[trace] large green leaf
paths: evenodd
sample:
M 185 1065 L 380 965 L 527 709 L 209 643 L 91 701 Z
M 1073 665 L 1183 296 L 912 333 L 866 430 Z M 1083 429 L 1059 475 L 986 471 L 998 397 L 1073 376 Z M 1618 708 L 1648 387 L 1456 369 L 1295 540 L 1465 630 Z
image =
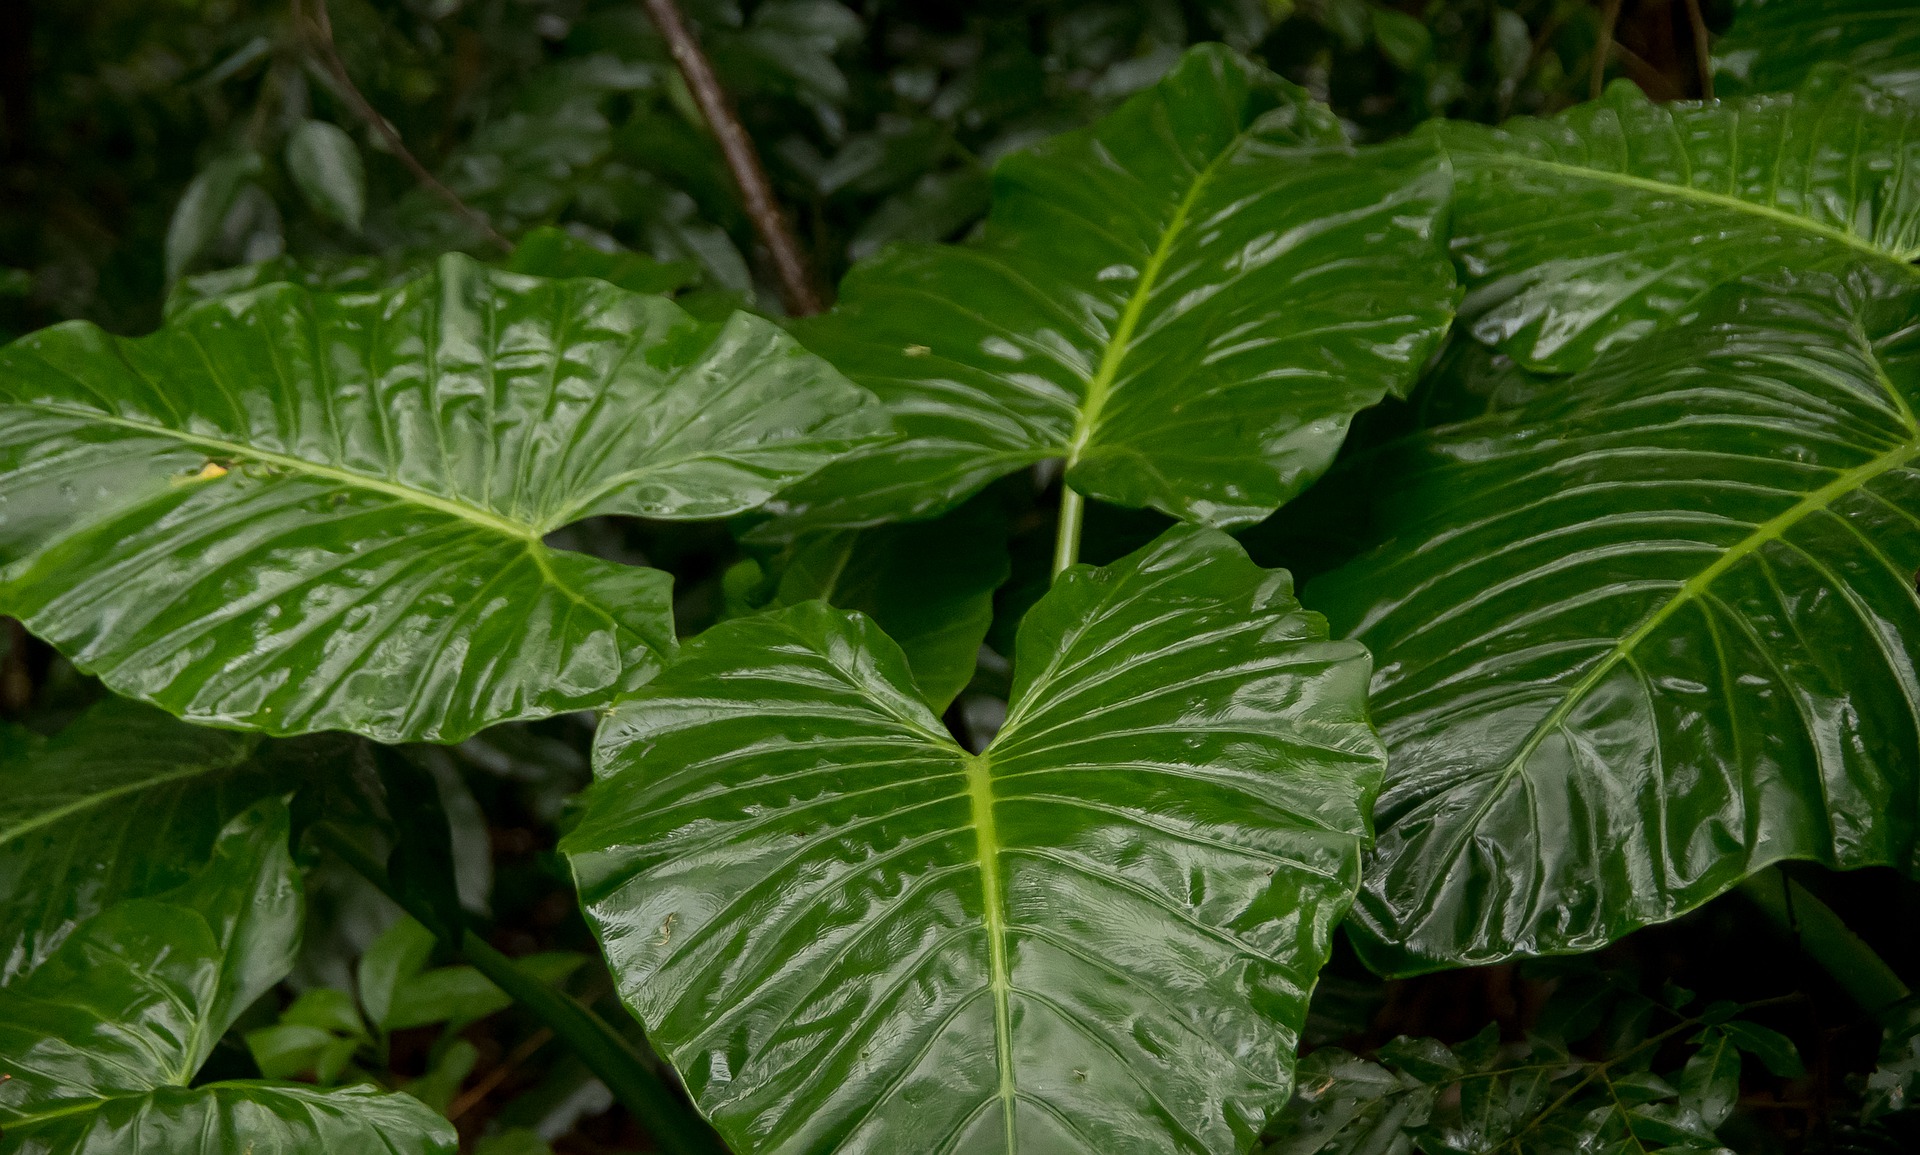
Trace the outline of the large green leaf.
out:
M 1920 114 L 1887 97 L 1836 84 L 1792 95 L 1717 104 L 1655 105 L 1624 81 L 1600 99 L 1550 120 L 1516 119 L 1499 128 L 1448 122 L 1436 130 L 1455 166 L 1458 193 L 1452 243 L 1469 279 L 1463 310 L 1475 335 L 1535 369 L 1577 371 L 1606 349 L 1637 338 L 1697 303 L 1718 284 L 1775 268 L 1836 267 L 1868 256 L 1894 266 L 1920 255 Z
M 49 742 L 0 749 L 0 911 L 0 986 L 37 967 L 79 924 L 121 899 L 157 893 L 182 884 L 205 863 L 223 823 L 272 789 L 272 778 L 251 765 L 250 757 L 258 740 L 248 735 L 189 726 L 150 708 L 110 698 L 93 708 Z
M 324 1090 L 298 1083 L 224 1082 L 193 1089 L 161 1087 L 142 1095 L 115 1099 L 88 1113 L 51 1120 L 34 1128 L 7 1132 L 0 1140 L 0 1155 L 121 1155 L 128 1152 L 164 1152 L 170 1155 L 331 1155 L 366 1152 L 387 1155 L 452 1155 L 457 1149 L 457 1133 L 440 1115 L 406 1094 L 384 1093 L 365 1085 Z
M 298 947 L 302 899 L 289 851 L 287 808 L 276 799 L 248 810 L 223 829 L 209 861 L 186 884 L 157 896 L 124 900 L 88 920 L 33 973 L 0 992 L 0 1155 L 161 1151 L 213 1155 L 242 1151 L 306 1153 L 380 1150 L 422 1155 L 454 1151 L 454 1134 L 443 1120 L 414 1100 L 361 1088 L 328 1093 L 298 1085 L 223 1082 L 189 1090 L 188 1084 L 233 1019 L 288 972 Z
M 184 885 L 154 897 L 123 900 L 86 922 L 36 971 L 0 991 L 0 1075 L 0 1128 L 10 1133 L 40 1119 L 92 1109 L 109 1098 L 187 1084 L 235 1016 L 288 972 L 297 951 L 302 904 L 299 880 L 287 847 L 288 821 L 285 806 L 274 800 L 250 809 L 227 826 L 213 848 L 212 860 Z
M 0 351 L 0 612 L 14 614 L 111 687 L 190 719 L 288 733 L 342 728 L 385 740 L 460 738 L 494 722 L 600 705 L 649 677 L 673 646 L 667 574 L 547 548 L 543 534 L 596 513 L 678 518 L 726 516 L 752 507 L 881 427 L 867 396 L 766 322 L 740 313 L 722 326 L 701 325 L 664 299 L 631 294 L 599 281 L 538 282 L 448 256 L 435 273 L 388 292 L 326 294 L 280 283 L 185 310 L 149 338 L 121 340 L 79 323 L 42 330 Z
M 814 603 L 723 624 L 694 640 L 661 678 L 614 711 L 602 731 L 586 816 L 564 845 L 625 999 L 725 1137 L 742 1152 L 1218 1152 L 1244 1150 L 1289 1091 L 1294 1048 L 1309 993 L 1356 880 L 1382 754 L 1364 713 L 1368 658 L 1357 645 L 1326 641 L 1322 619 L 1299 608 L 1286 573 L 1261 570 L 1218 531 L 1178 529 L 1110 568 L 1072 567 L 1023 622 L 1012 703 L 999 737 L 977 757 L 956 745 L 918 695 L 901 651 L 867 619 Z
M 1818 68 L 1837 63 L 1852 75 L 1910 100 L 1920 96 L 1920 6 L 1892 0 L 1735 0 L 1735 19 L 1727 33 L 1715 46 L 1714 57 L 1722 88 L 1748 92 L 1782 91 L 1799 85 Z
M 1377 654 L 1373 707 L 1394 759 L 1378 810 L 1381 838 L 1352 924 L 1369 962 L 1393 973 L 1590 948 L 1700 904 L 1772 861 L 1798 857 L 1846 868 L 1885 863 L 1914 872 L 1920 737 L 1920 420 L 1920 284 L 1870 265 L 1842 275 L 1808 274 L 1729 286 L 1698 317 L 1605 357 L 1564 387 L 1499 416 L 1432 431 L 1377 466 L 1399 482 L 1382 495 L 1387 540 L 1376 552 L 1313 584 L 1315 602 Z
M 1192 49 L 1169 76 L 1099 124 L 1007 158 L 996 168 L 993 210 L 978 245 L 897 247 L 851 271 L 834 312 L 797 330 L 804 341 L 883 399 L 906 438 L 832 467 L 782 500 L 821 521 L 855 524 L 939 512 L 999 476 L 1040 460 L 1066 458 L 1069 483 L 1088 496 L 1223 527 L 1255 521 L 1306 486 L 1330 462 L 1354 413 L 1406 388 L 1449 322 L 1456 291 L 1436 232 L 1449 181 L 1427 146 L 1354 155 L 1333 115 L 1300 90 L 1215 44 Z

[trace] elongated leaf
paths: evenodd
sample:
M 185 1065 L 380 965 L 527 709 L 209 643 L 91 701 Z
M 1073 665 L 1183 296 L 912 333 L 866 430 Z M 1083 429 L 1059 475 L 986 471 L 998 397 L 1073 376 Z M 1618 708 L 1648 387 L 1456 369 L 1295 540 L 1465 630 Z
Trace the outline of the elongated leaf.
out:
M 76 926 L 121 899 L 154 894 L 181 885 L 205 863 L 223 823 L 272 788 L 272 779 L 248 761 L 257 740 L 247 735 L 188 726 L 150 708 L 112 699 L 93 708 L 48 743 L 0 750 L 0 936 L 0 986 L 38 967 Z
M 974 674 L 980 648 L 993 619 L 993 592 L 1009 578 L 1006 516 L 982 498 L 933 521 L 824 533 L 800 543 L 778 586 L 776 601 L 785 606 L 816 599 L 866 614 L 902 648 L 924 700 L 937 712 L 944 712 Z
M 664 299 L 629 294 L 600 281 L 541 282 L 445 257 L 436 273 L 388 292 L 327 294 L 279 284 L 187 309 L 151 337 L 123 341 L 78 323 L 46 329 L 0 351 L 0 612 L 13 614 L 111 687 L 190 719 L 286 733 L 342 728 L 385 740 L 460 738 L 494 722 L 595 706 L 649 678 L 673 645 L 666 574 L 546 548 L 543 534 L 592 514 L 717 518 L 750 508 L 881 427 L 867 397 L 764 321 L 740 314 L 722 326 L 700 325 Z
M 171 217 L 165 242 L 165 257 L 168 281 L 175 280 L 214 242 L 248 180 L 260 173 L 261 161 L 257 154 L 246 153 L 216 158 L 189 183 Z
M 120 1155 L 125 1152 L 165 1152 L 169 1155 L 266 1155 L 340 1155 L 351 1152 L 379 1152 L 394 1155 L 454 1155 L 458 1135 L 445 1119 L 412 1097 L 359 1086 L 325 1090 L 296 1083 L 220 1082 L 194 1089 L 162 1087 L 145 1094 L 113 1100 L 95 1111 L 61 1118 L 0 1136 L 0 1155 Z
M 1475 335 L 1535 369 L 1577 371 L 1607 348 L 1633 340 L 1696 304 L 1718 284 L 1779 267 L 1836 267 L 1866 256 L 1899 265 L 1920 253 L 1920 113 L 1887 98 L 1838 85 L 1815 91 L 1719 104 L 1654 105 L 1629 84 L 1620 81 L 1600 101 L 1581 105 L 1552 120 L 1516 119 L 1497 129 L 1449 122 L 1437 131 L 1458 173 L 1453 245 L 1469 276 L 1464 312 Z
M 1388 539 L 1375 553 L 1313 584 L 1313 598 L 1378 656 L 1373 706 L 1394 760 L 1378 812 L 1381 840 L 1352 924 L 1368 961 L 1392 973 L 1590 948 L 1700 904 L 1772 860 L 1804 857 L 1842 868 L 1884 863 L 1914 872 L 1920 718 L 1920 468 L 1920 339 L 1912 325 L 1920 291 L 1903 273 L 1872 266 L 1841 276 L 1815 274 L 1729 287 L 1698 318 L 1608 356 L 1563 388 L 1499 417 L 1427 433 L 1379 469 L 1406 481 L 1384 497 Z
M 363 222 L 366 206 L 366 186 L 364 170 L 358 149 L 349 135 L 337 126 L 323 121 L 305 120 L 290 134 L 285 157 L 288 169 L 301 193 L 316 212 L 357 232 Z
M 814 603 L 722 624 L 690 643 L 679 662 L 604 724 L 586 817 L 564 845 L 625 999 L 723 1134 L 740 1152 L 877 1151 L 1225 1152 L 1245 1149 L 1286 1094 L 1308 995 L 1356 876 L 1381 755 L 1364 713 L 1367 656 L 1356 645 L 1327 642 L 1321 619 L 1300 609 L 1284 572 L 1260 570 L 1218 532 L 1180 529 L 1108 569 L 1072 568 L 1025 618 L 1008 721 L 986 753 L 970 757 L 919 698 L 902 654 L 868 619 Z
M 1744 92 L 1779 92 L 1799 85 L 1820 66 L 1838 64 L 1852 75 L 1911 101 L 1920 95 L 1920 6 L 1884 0 L 1822 0 L 1818 4 L 1792 0 L 1735 0 L 1735 21 L 1715 47 L 1714 58 L 1722 88 Z
M 1048 458 L 1068 459 L 1068 480 L 1085 495 L 1222 527 L 1257 521 L 1324 471 L 1355 412 L 1405 389 L 1449 322 L 1455 287 L 1435 230 L 1449 182 L 1428 148 L 1417 145 L 1355 157 L 1332 114 L 1298 89 L 1215 44 L 1193 48 L 1171 75 L 1098 125 L 1009 157 L 996 168 L 993 208 L 979 245 L 899 247 L 853 269 L 833 313 L 798 330 L 803 340 L 886 401 L 906 438 L 827 471 L 785 501 L 822 521 L 852 524 L 939 512 L 1000 475 Z
M 0 1131 L 27 1127 L 42 1118 L 90 1110 L 109 1098 L 187 1084 L 235 1016 L 289 971 L 296 949 L 303 900 L 287 846 L 288 825 L 285 807 L 276 801 L 252 808 L 223 830 L 210 864 L 183 886 L 156 897 L 125 900 L 87 922 L 35 972 L 0 992 L 0 1075 Z

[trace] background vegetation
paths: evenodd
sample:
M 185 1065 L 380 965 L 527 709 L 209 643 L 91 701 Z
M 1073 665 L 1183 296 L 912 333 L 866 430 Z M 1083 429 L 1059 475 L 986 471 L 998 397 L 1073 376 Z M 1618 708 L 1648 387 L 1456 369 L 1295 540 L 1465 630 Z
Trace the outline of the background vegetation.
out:
M 0 341 L 73 317 L 128 335 L 152 330 L 171 306 L 259 280 L 290 275 L 321 285 L 386 284 L 452 248 L 503 261 L 493 236 L 567 253 L 630 254 L 581 268 L 632 287 L 673 292 L 695 315 L 784 311 L 782 295 L 695 102 L 636 0 L 333 0 L 329 46 L 286 0 L 14 0 L 0 19 Z M 890 241 L 964 238 L 986 212 L 989 168 L 1012 150 L 1095 119 L 1162 75 L 1189 43 L 1224 39 L 1328 102 L 1362 140 L 1385 140 L 1435 116 L 1483 121 L 1562 110 L 1624 76 L 1657 101 L 1701 96 L 1713 81 L 1699 27 L 1718 37 L 1734 17 L 1727 2 L 1532 0 L 1146 0 L 916 4 L 879 0 L 724 0 L 686 5 L 791 217 L 820 291 Z M 1907 1110 L 1920 1053 L 1899 1012 L 1879 1022 L 1797 949 L 1754 896 L 1731 895 L 1673 923 L 1638 932 L 1597 954 L 1381 982 L 1342 945 L 1320 982 L 1295 1106 L 1269 1136 L 1271 1152 L 1618 1151 L 1862 1152 L 1920 1150 L 1920 1118 Z M 454 1120 L 466 1145 L 493 1154 L 654 1150 L 655 1140 L 552 1037 L 470 970 L 432 957 L 431 939 L 357 878 L 320 861 L 311 879 L 308 940 L 291 980 L 252 1008 L 211 1058 L 205 1077 L 262 1074 L 405 1088 Z M 420 757 L 449 816 L 462 901 L 485 915 L 489 943 L 620 1012 L 554 846 L 586 777 L 591 724 L 573 716 L 504 727 Z M 672 569 L 683 633 L 779 598 L 741 524 L 687 526 L 603 517 L 576 530 L 575 548 Z M 1010 568 L 993 599 L 989 647 L 1011 653 L 1011 624 L 1047 585 L 1054 530 L 1027 477 L 983 497 L 978 534 L 1005 536 Z M 1864 871 L 1839 888 L 1816 871 L 1794 871 L 1903 975 L 1920 975 L 1920 891 L 1891 871 Z M 0 713 L 31 730 L 52 734 L 102 692 L 16 628 L 0 669 Z M 1307 576 L 1333 568 L 1350 553 L 1342 495 L 1320 494 L 1243 537 L 1258 560 Z M 1169 522 L 1156 514 L 1094 510 L 1081 556 L 1104 563 L 1149 540 Z M 954 709 L 986 726 L 1006 675 L 985 666 Z M 484 226 L 450 206 L 363 117 L 362 101 Z M 1422 398 L 1365 420 L 1348 452 L 1363 452 L 1419 411 Z

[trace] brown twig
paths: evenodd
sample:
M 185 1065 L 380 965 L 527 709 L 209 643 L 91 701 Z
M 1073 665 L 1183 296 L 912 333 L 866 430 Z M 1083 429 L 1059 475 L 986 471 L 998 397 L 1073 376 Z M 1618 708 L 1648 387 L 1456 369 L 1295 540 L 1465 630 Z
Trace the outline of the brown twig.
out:
M 1701 97 L 1706 100 L 1714 100 L 1714 91 L 1711 58 L 1707 29 L 1699 0 L 1685 0 L 1685 7 L 1688 15 L 1694 47 Z
M 295 22 L 314 57 L 330 79 L 336 95 L 348 103 L 354 111 L 385 143 L 389 152 L 399 159 L 422 185 L 437 196 L 503 252 L 511 252 L 513 244 L 496 230 L 485 215 L 467 204 L 452 190 L 435 177 L 408 149 L 391 123 L 375 109 L 354 83 L 337 51 L 332 32 L 326 0 L 292 0 L 291 6 Z
M 551 1029 L 542 1027 L 525 1039 L 484 1077 L 452 1102 L 445 1114 L 450 1123 L 457 1120 L 499 1086 L 512 1073 L 555 1037 Z
M 1623 43 L 1615 42 L 1612 48 L 1628 78 L 1638 85 L 1649 98 L 1657 102 L 1664 102 L 1682 99 L 1686 96 L 1684 87 Z
M 1606 0 L 1602 13 L 1601 27 L 1597 38 L 1591 65 L 1590 82 L 1590 99 L 1599 99 L 1603 91 L 1606 65 L 1614 43 L 1614 34 L 1621 8 L 1621 0 Z
M 29 659 L 30 636 L 22 623 L 12 618 L 3 618 L 7 647 L 0 662 L 0 711 L 15 715 L 23 714 L 32 703 L 34 686 Z
M 773 261 L 784 305 L 790 314 L 801 317 L 822 312 L 823 304 L 795 238 L 775 198 L 753 142 L 744 129 L 674 0 L 644 0 L 647 12 L 666 43 L 698 107 L 715 138 L 737 186 L 750 221 Z

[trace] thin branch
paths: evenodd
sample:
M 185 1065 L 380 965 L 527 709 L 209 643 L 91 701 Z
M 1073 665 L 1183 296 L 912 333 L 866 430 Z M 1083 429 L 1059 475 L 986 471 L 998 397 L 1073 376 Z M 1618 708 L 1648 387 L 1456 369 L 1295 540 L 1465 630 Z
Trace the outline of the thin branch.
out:
M 794 316 L 819 314 L 824 306 L 797 242 L 777 202 L 753 142 L 738 119 L 709 62 L 673 0 L 644 0 L 647 12 L 666 43 L 698 107 L 716 139 L 754 229 L 771 256 L 786 310 Z
M 452 190 L 435 177 L 408 149 L 391 123 L 375 109 L 354 83 L 337 51 L 332 32 L 326 0 L 310 0 L 291 0 L 293 17 L 314 58 L 331 81 L 335 94 L 349 104 L 357 115 L 382 139 L 390 153 L 399 159 L 421 185 L 437 196 L 503 252 L 511 252 L 513 244 L 496 230 L 485 215 L 467 204 Z
M 461 1094 L 447 1109 L 446 1116 L 450 1122 L 456 1122 L 464 1114 L 494 1091 L 501 1083 L 556 1035 L 551 1028 L 543 1026 L 525 1039 L 474 1086 Z
M 1708 32 L 1699 0 L 1684 0 L 1691 29 L 1701 96 L 1705 100 L 1715 100 Z
M 1621 0 L 1606 0 L 1602 14 L 1601 26 L 1592 58 L 1590 78 L 1590 99 L 1598 99 L 1603 93 L 1606 63 L 1614 45 L 1614 34 L 1621 8 Z

